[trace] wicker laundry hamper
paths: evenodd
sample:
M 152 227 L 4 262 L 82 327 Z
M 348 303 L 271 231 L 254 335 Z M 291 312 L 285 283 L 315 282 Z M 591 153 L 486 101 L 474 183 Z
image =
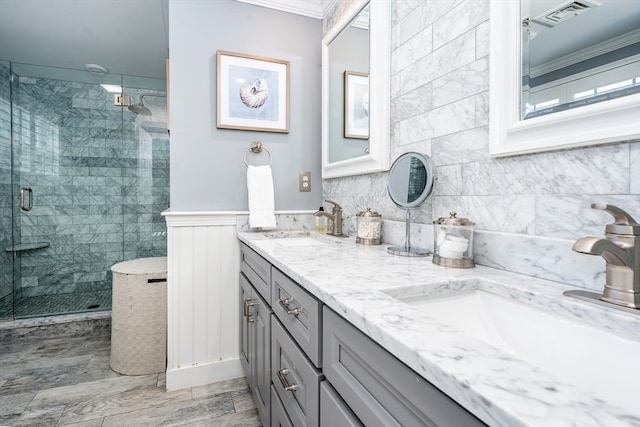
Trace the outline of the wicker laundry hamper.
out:
M 113 277 L 111 347 L 110 366 L 116 372 L 127 375 L 141 375 L 166 371 L 167 321 L 167 257 L 162 257 L 136 259 L 119 263 L 112 266 Z

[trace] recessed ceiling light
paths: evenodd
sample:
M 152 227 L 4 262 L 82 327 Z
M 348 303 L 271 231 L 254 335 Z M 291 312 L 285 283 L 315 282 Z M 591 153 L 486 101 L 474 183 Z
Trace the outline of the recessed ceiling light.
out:
M 107 68 L 101 65 L 95 64 L 85 64 L 85 69 L 90 72 L 92 73 L 99 74 L 106 74 L 110 71 Z
M 100 84 L 107 92 L 112 93 L 121 94 L 122 92 L 122 88 L 120 85 L 110 84 Z

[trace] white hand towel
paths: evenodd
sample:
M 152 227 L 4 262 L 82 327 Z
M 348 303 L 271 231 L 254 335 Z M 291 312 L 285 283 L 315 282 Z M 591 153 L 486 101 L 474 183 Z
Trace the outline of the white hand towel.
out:
M 276 222 L 274 210 L 274 195 L 272 173 L 270 165 L 258 166 L 249 165 L 247 171 L 248 198 L 249 210 L 249 224 L 251 228 L 276 229 Z

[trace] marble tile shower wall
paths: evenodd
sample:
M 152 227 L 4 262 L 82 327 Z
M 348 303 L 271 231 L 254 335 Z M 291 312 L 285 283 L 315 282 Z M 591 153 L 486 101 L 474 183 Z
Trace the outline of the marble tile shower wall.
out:
M 21 243 L 51 242 L 50 248 L 21 252 L 18 261 L 22 271 L 17 298 L 55 293 L 88 292 L 111 289 L 111 267 L 115 262 L 141 257 L 166 255 L 165 226 L 160 214 L 168 205 L 168 156 L 169 150 L 167 133 L 137 126 L 138 116 L 113 105 L 113 95 L 106 93 L 99 85 L 43 79 L 21 78 L 15 103 L 19 111 L 14 120 L 17 148 L 14 158 L 14 169 L 19 185 L 29 185 L 34 191 L 34 209 L 29 212 L 14 211 L 21 234 Z
M 404 152 L 415 151 L 430 154 L 435 164 L 438 178 L 432 199 L 413 214 L 414 222 L 425 224 L 454 211 L 475 221 L 483 242 L 480 260 L 485 264 L 545 276 L 539 270 L 553 268 L 549 265 L 537 265 L 543 248 L 554 246 L 562 256 L 571 251 L 571 241 L 586 235 L 603 235 L 605 223 L 612 222 L 607 214 L 590 209 L 590 203 L 597 201 L 618 205 L 636 217 L 640 217 L 640 142 L 627 142 L 588 148 L 493 159 L 489 155 L 489 0 L 392 0 L 392 10 L 391 155 L 393 159 Z M 353 215 L 367 207 L 376 208 L 386 219 L 403 221 L 405 213 L 392 204 L 386 192 L 387 173 L 323 180 L 323 195 L 341 203 L 353 224 Z M 524 254 L 517 267 L 498 261 L 516 250 L 526 250 L 531 245 L 537 246 L 528 258 Z M 325 20 L 325 31 L 333 24 L 343 8 L 336 8 Z M 598 277 L 578 279 L 574 282 L 588 287 L 605 279 Z M 496 244 L 509 232 L 512 238 L 507 251 Z M 551 273 L 551 279 L 571 281 L 568 275 Z M 585 262 L 600 262 L 592 257 Z

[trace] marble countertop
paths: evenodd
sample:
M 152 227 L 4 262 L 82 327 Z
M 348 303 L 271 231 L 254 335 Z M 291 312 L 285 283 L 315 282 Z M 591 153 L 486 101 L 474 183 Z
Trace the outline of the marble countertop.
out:
M 556 427 L 569 426 L 640 426 L 640 409 L 634 413 L 583 390 L 505 352 L 441 323 L 395 298 L 428 292 L 440 292 L 472 284 L 543 309 L 552 310 L 611 331 L 640 340 L 640 316 L 561 296 L 563 291 L 577 288 L 567 285 L 481 266 L 471 269 L 454 269 L 433 265 L 431 257 L 419 258 L 392 256 L 385 251 L 388 245 L 372 246 L 357 245 L 353 238 L 341 239 L 314 233 L 300 233 L 300 238 L 279 238 L 289 234 L 248 232 L 238 234 L 238 238 L 411 368 L 490 426 L 552 426 Z M 606 369 L 606 364 L 617 362 L 604 360 L 601 366 L 594 366 L 593 370 Z

